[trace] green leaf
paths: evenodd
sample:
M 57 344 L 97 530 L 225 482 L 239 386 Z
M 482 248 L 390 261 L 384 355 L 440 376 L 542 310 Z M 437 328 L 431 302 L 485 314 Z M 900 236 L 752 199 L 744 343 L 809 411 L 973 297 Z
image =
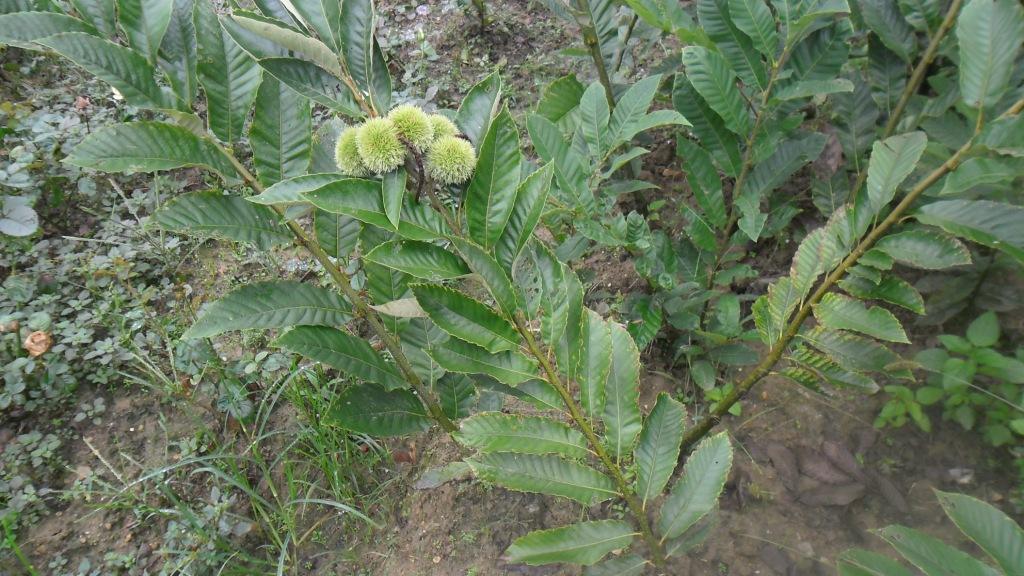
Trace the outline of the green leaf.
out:
M 611 341 L 611 364 L 606 385 L 606 400 L 603 415 L 605 426 L 605 441 L 613 457 L 619 462 L 631 452 L 642 427 L 641 415 L 639 405 L 639 382 L 640 366 L 639 351 L 626 329 L 618 323 L 610 323 Z
M 519 297 L 508 276 L 499 264 L 482 248 L 476 244 L 458 237 L 452 237 L 450 241 L 468 265 L 471 271 L 480 277 L 493 297 L 499 309 L 507 319 L 514 319 L 519 309 Z
M 906 62 L 911 62 L 916 44 L 915 34 L 901 14 L 895 0 L 859 0 L 863 20 L 870 30 L 875 33 L 886 47 Z
M 553 123 L 564 128 L 571 126 L 571 122 L 576 116 L 577 110 L 585 88 L 577 79 L 574 74 L 569 74 L 558 79 L 546 86 L 537 105 L 536 113 Z
M 568 498 L 589 506 L 612 498 L 618 495 L 611 480 L 591 467 L 561 458 L 555 455 L 533 455 L 506 453 L 493 453 L 466 459 L 478 478 L 516 491 L 540 493 Z
M 153 216 L 153 220 L 163 229 L 175 232 L 206 235 L 252 244 L 261 250 L 291 242 L 293 236 L 282 224 L 277 214 L 267 207 L 252 204 L 237 196 L 226 195 L 215 190 L 189 193 L 177 196 L 162 206 Z
M 424 431 L 430 428 L 432 421 L 427 415 L 418 397 L 408 390 L 395 390 L 387 391 L 373 384 L 363 383 L 350 386 L 338 396 L 331 409 L 327 414 L 324 421 L 358 433 L 381 437 L 402 436 Z
M 519 181 L 522 156 L 519 147 L 519 134 L 509 111 L 506 107 L 492 122 L 480 146 L 477 166 L 465 196 L 464 207 L 469 235 L 477 243 L 486 249 L 492 248 L 501 236 L 514 208 Z
M 866 193 L 871 216 L 877 215 L 893 198 L 897 188 L 915 168 L 927 144 L 927 136 L 922 132 L 913 132 L 890 137 L 873 145 L 868 170 Z
M 927 534 L 898 525 L 893 525 L 878 531 L 879 535 L 893 546 L 899 553 L 929 576 L 999 576 L 998 572 L 987 565 Z
M 162 39 L 158 56 L 158 64 L 166 72 L 172 87 L 182 101 L 190 108 L 196 97 L 198 88 L 197 73 L 197 50 L 196 31 L 193 21 L 194 0 L 166 0 L 173 4 L 170 22 Z
M 837 561 L 840 576 L 913 576 L 910 571 L 897 562 L 887 557 L 866 550 L 856 549 L 851 549 L 842 553 Z
M 716 507 L 718 498 L 728 477 L 732 462 L 732 450 L 727 432 L 722 432 L 701 441 L 686 461 L 682 475 L 676 482 L 669 496 L 662 505 L 658 526 L 662 542 L 680 536 Z
M 309 192 L 303 192 L 302 196 L 319 208 L 331 213 L 347 215 L 383 230 L 395 231 L 384 211 L 381 183 L 376 181 L 351 178 L 342 178 Z M 438 239 L 445 234 L 444 227 L 439 215 L 426 206 L 418 206 L 407 201 L 403 208 L 402 217 L 397 231 L 400 236 L 414 241 L 430 241 Z
M 610 324 L 590 309 L 585 309 L 580 337 L 584 347 L 580 354 L 580 361 L 575 374 L 575 378 L 580 389 L 580 398 L 583 409 L 592 420 L 596 421 L 603 413 L 606 402 L 606 385 L 613 357 L 609 352 L 612 348 Z
M 1024 530 L 1002 511 L 987 503 L 968 495 L 943 492 L 937 492 L 938 498 L 946 513 L 961 531 L 993 558 L 1007 575 L 1024 573 Z
M 802 298 L 795 288 L 791 277 L 784 277 L 769 286 L 767 295 L 758 299 L 753 310 L 755 322 L 763 340 L 767 345 L 772 346 L 779 340 L 789 320 L 790 316 L 799 304 Z
M 1024 264 L 1024 208 L 1014 205 L 986 200 L 948 200 L 930 203 L 920 208 L 912 216 L 921 222 L 939 227 L 959 237 L 1003 251 Z
M 221 140 L 230 143 L 240 139 L 251 107 L 257 93 L 261 77 L 259 66 L 231 37 L 221 26 L 209 0 L 198 0 L 195 11 L 195 24 L 198 41 L 198 53 L 197 74 L 206 96 L 209 129 Z M 130 3 L 141 1 L 145 15 L 153 11 L 149 4 L 166 4 L 166 0 L 126 0 Z
M 364 255 L 364 259 L 377 264 L 400 271 L 415 277 L 433 281 L 455 278 L 469 273 L 469 269 L 456 255 L 434 244 L 405 240 L 394 240 L 379 245 Z
M 697 12 L 701 26 L 723 55 L 733 69 L 737 71 L 745 84 L 764 90 L 767 86 L 767 72 L 760 55 L 753 46 L 751 40 L 736 27 L 730 13 L 729 0 L 697 0 Z
M 497 72 L 493 72 L 485 78 L 472 87 L 463 100 L 456 115 L 455 121 L 460 130 L 479 150 L 485 134 L 489 133 L 490 120 L 498 113 L 501 91 L 501 78 Z
M 886 276 L 878 285 L 866 279 L 854 277 L 847 277 L 839 282 L 840 287 L 851 295 L 861 299 L 871 299 L 880 300 L 900 306 L 921 315 L 925 314 L 925 304 L 922 296 L 914 287 L 902 279 L 892 276 Z
M 587 89 L 582 96 L 579 107 L 580 111 L 580 130 L 592 157 L 601 159 L 611 147 L 611 136 L 609 132 L 610 107 L 603 86 L 598 82 L 594 82 Z
M 512 386 L 537 377 L 536 362 L 518 351 L 507 351 L 492 353 L 476 345 L 452 338 L 443 344 L 428 351 L 429 355 L 441 366 L 451 372 L 467 374 L 486 374 L 505 384 Z
M 1024 163 L 1018 158 L 992 158 L 978 157 L 969 159 L 963 162 L 951 173 L 947 176 L 939 195 L 946 196 L 960 194 L 979 186 L 1013 182 L 1018 176 L 1024 175 Z
M 805 80 L 792 83 L 778 90 L 772 97 L 780 101 L 786 101 L 807 98 L 815 96 L 849 92 L 854 92 L 854 85 L 850 80 L 840 78 L 839 79 L 819 80 Z
M 648 502 L 658 497 L 668 483 L 677 464 L 684 427 L 685 407 L 666 393 L 660 393 L 654 407 L 646 420 L 637 446 L 633 452 L 637 470 L 636 493 L 645 508 Z
M 549 163 L 531 174 L 519 184 L 515 199 L 515 204 L 500 238 L 494 247 L 496 259 L 508 271 L 512 272 L 516 260 L 530 238 L 539 221 L 545 207 L 554 171 L 554 163 Z
M 584 576 L 642 576 L 649 562 L 640 556 L 633 554 L 629 554 L 610 559 L 600 564 L 589 567 L 584 572 Z M 625 0 L 630 3 L 641 1 L 661 1 L 659 0 Z M 666 0 L 670 6 L 676 5 L 670 0 Z
M 832 331 L 820 326 L 801 334 L 801 337 L 813 346 L 825 353 L 828 358 L 849 369 L 878 372 L 885 371 L 887 367 L 900 360 L 900 357 L 883 345 L 858 335 L 846 332 Z
M 937 270 L 971 263 L 970 253 L 964 245 L 954 238 L 940 232 L 918 229 L 888 235 L 880 239 L 874 246 L 902 264 L 928 270 Z
M 229 331 L 258 328 L 258 329 L 283 328 L 300 325 L 340 326 L 345 324 L 351 319 L 351 306 L 338 293 L 307 283 L 281 280 L 253 283 L 233 291 L 204 308 L 198 319 L 181 338 L 207 338 Z
M 85 138 L 75 147 L 65 161 L 76 166 L 110 172 L 153 172 L 191 166 L 203 167 L 214 171 L 226 179 L 234 180 L 235 169 L 218 146 L 214 142 L 198 136 L 186 129 L 175 125 L 156 122 L 135 122 L 133 123 L 115 124 L 96 131 Z
M 717 230 L 724 228 L 727 223 L 727 217 L 720 176 L 712 163 L 711 157 L 704 149 L 681 137 L 677 142 L 677 155 L 682 159 L 683 167 L 687 174 L 687 181 L 699 205 L 705 216 Z
M 642 121 L 646 115 L 663 77 L 659 74 L 642 79 L 634 84 L 619 98 L 614 110 L 611 114 L 608 124 L 609 139 L 613 148 L 622 143 L 628 142 L 638 132 L 636 128 Z
M 673 104 L 692 124 L 692 130 L 711 154 L 720 168 L 729 176 L 736 177 L 741 169 L 742 161 L 737 137 L 728 130 L 723 122 L 697 93 L 683 75 L 677 74 L 673 89 Z
M 437 284 L 418 284 L 411 287 L 421 307 L 435 324 L 450 335 L 482 347 L 492 353 L 516 349 L 519 345 L 520 337 L 512 325 L 483 304 L 455 290 Z
M 224 19 L 224 27 L 241 46 L 257 60 L 266 58 L 284 56 L 301 57 L 336 75 L 342 75 L 342 70 L 338 58 L 330 47 L 315 38 L 286 27 L 277 22 L 244 15 L 236 11 Z
M 303 194 L 311 192 L 329 184 L 348 178 L 338 173 L 322 173 L 298 176 L 280 181 L 266 188 L 263 193 L 245 198 L 249 201 L 257 204 L 286 206 L 309 203 Z
M 118 21 L 125 33 L 130 47 L 146 56 L 150 64 L 156 64 L 160 45 L 169 25 L 172 13 L 173 3 L 166 0 L 117 0 Z
M 393 390 L 407 388 L 408 384 L 396 368 L 384 360 L 364 339 L 355 337 L 341 330 L 324 326 L 297 326 L 280 336 L 273 342 L 274 346 L 283 348 L 336 368 L 351 377 L 381 385 L 387 390 Z
M 833 386 L 842 387 L 852 387 L 859 388 L 869 393 L 876 393 L 879 388 L 877 383 L 864 374 L 851 370 L 846 369 L 830 359 L 801 346 L 797 348 L 791 359 L 800 368 L 811 373 L 818 379 L 826 382 Z
M 179 105 L 174 96 L 157 83 L 158 72 L 139 54 L 127 48 L 84 32 L 67 32 L 39 39 L 38 43 L 45 45 L 116 89 L 125 99 L 127 103 L 144 108 L 157 109 L 177 109 Z
M 858 301 L 835 293 L 825 295 L 814 307 L 815 318 L 824 326 L 832 329 L 843 330 L 853 330 L 883 340 L 902 343 L 910 343 L 900 323 L 889 311 L 879 307 L 868 308 Z
M 588 452 L 586 441 L 581 433 L 563 423 L 545 417 L 502 414 L 498 412 L 482 412 L 462 421 L 455 438 L 463 444 L 484 453 L 497 452 L 512 452 L 522 454 L 547 454 L 552 453 L 575 459 L 584 458 Z
M 962 97 L 969 106 L 983 108 L 996 104 L 1007 88 L 1024 39 L 1024 10 L 1018 0 L 970 0 L 963 9 L 957 21 L 956 34 L 960 49 L 959 81 Z
M 344 48 L 341 39 L 343 24 L 341 3 L 321 0 L 292 0 L 286 4 L 296 16 L 300 17 L 310 30 L 314 31 L 321 41 L 339 52 Z
M 340 30 L 340 47 L 347 65 L 347 69 L 352 76 L 360 90 L 369 95 L 370 102 L 379 113 L 384 113 L 390 107 L 391 91 L 391 83 L 390 76 L 374 37 L 375 23 L 375 8 L 372 0 L 347 0 L 341 3 Z
M 967 339 L 975 346 L 981 348 L 993 347 L 998 341 L 1000 337 L 1000 329 L 998 318 L 994 312 L 988 311 L 972 321 L 968 327 L 966 334 Z
M 30 50 L 38 50 L 42 47 L 34 42 L 56 34 L 70 32 L 90 33 L 94 31 L 90 25 L 78 19 L 62 14 L 51 12 L 22 11 L 5 14 L 0 14 L 0 44 L 12 46 Z
M 727 127 L 735 133 L 742 136 L 749 134 L 751 127 L 750 116 L 737 86 L 737 78 L 727 61 L 719 54 L 699 46 L 687 46 L 682 51 L 682 58 L 686 71 L 686 77 L 694 88 L 714 111 L 721 117 Z
M 470 414 L 478 400 L 478 396 L 474 382 L 469 376 L 449 373 L 444 375 L 433 385 L 443 412 L 451 419 L 456 420 L 464 418 Z M 467 465 L 466 472 L 468 477 L 469 470 Z
M 807 296 L 819 276 L 827 272 L 837 265 L 842 255 L 836 243 L 833 231 L 826 226 L 817 229 L 806 236 L 799 246 L 793 259 L 790 271 L 793 288 L 799 296 L 801 301 Z
M 311 135 L 310 110 L 309 101 L 272 77 L 262 79 L 256 99 L 256 110 L 253 114 L 252 125 L 249 129 L 249 142 L 252 147 L 252 162 L 263 185 L 268 186 L 305 173 L 309 164 Z
M 775 25 L 775 21 L 770 10 L 763 0 L 729 0 L 728 4 L 731 17 L 736 27 L 750 37 L 753 42 L 754 47 L 771 61 L 773 60 L 779 43 Z
M 356 246 L 361 228 L 361 222 L 348 216 L 333 214 L 317 209 L 314 213 L 314 229 L 317 241 L 320 245 L 330 256 L 340 259 L 347 259 Z
M 72 5 L 79 16 L 93 27 L 102 35 L 109 38 L 116 35 L 115 22 L 115 4 L 114 0 L 71 0 Z
M 260 58 L 259 63 L 267 72 L 298 93 L 339 113 L 353 117 L 361 117 L 363 113 L 347 85 L 328 71 L 309 61 L 287 57 Z
M 407 174 L 403 166 L 388 173 L 383 176 L 382 181 L 383 204 L 386 216 L 392 225 L 397 229 L 400 223 L 401 210 L 405 195 L 407 184 Z
M 527 120 L 527 126 L 530 137 L 537 154 L 546 162 L 554 165 L 555 175 L 559 188 L 581 202 L 594 201 L 587 183 L 589 168 L 584 167 L 583 154 L 573 150 L 563 138 L 558 128 L 548 120 L 538 115 L 530 115 Z
M 637 533 L 629 523 L 619 520 L 604 520 L 583 522 L 548 530 L 536 530 L 516 539 L 506 551 L 510 561 L 536 565 L 559 563 L 569 563 L 589 566 L 597 562 L 610 552 L 628 547 Z

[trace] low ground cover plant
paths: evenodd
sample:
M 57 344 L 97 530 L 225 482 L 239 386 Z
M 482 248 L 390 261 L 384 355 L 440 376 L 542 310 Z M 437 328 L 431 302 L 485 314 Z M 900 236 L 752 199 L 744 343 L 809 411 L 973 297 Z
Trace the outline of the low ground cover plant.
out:
M 572 9 L 594 58 L 598 80 L 587 86 L 569 75 L 548 87 L 525 123 L 532 147 L 524 150 L 519 127 L 502 99 L 502 78 L 495 72 L 473 87 L 456 110 L 429 111 L 394 99 L 388 62 L 376 38 L 373 1 L 258 3 L 258 9 L 219 13 L 206 0 L 63 8 L 49 3 L 0 16 L 0 43 L 60 54 L 103 80 L 140 111 L 133 121 L 103 126 L 85 138 L 66 158 L 70 165 L 105 172 L 156 172 L 192 166 L 205 171 L 208 189 L 178 194 L 153 214 L 150 225 L 161 230 L 238 242 L 262 252 L 297 248 L 318 265 L 324 278 L 252 282 L 203 307 L 184 340 L 206 339 L 241 330 L 269 330 L 274 346 L 339 371 L 348 385 L 329 396 L 324 423 L 368 436 L 403 436 L 438 428 L 454 438 L 468 454 L 444 468 L 449 478 L 466 474 L 509 489 L 561 497 L 582 504 L 579 522 L 517 537 L 505 553 L 512 562 L 586 564 L 588 574 L 639 574 L 660 569 L 707 538 L 733 461 L 730 439 L 711 430 L 767 375 L 781 375 L 815 391 L 847 386 L 873 392 L 885 381 L 912 381 L 915 364 L 891 348 L 910 342 L 902 321 L 885 304 L 923 315 L 925 299 L 905 277 L 906 269 L 943 270 L 973 263 L 968 243 L 1024 261 L 1024 211 L 1004 183 L 1022 174 L 1024 9 L 1012 0 L 954 0 L 947 6 L 825 0 L 799 4 L 700 0 L 692 13 L 674 4 L 631 0 L 629 32 L 640 21 L 685 43 L 673 68 L 623 85 L 612 84 L 629 37 L 605 47 L 609 2 L 578 1 Z M 621 323 L 586 306 L 586 289 L 572 263 L 591 249 L 590 243 L 631 250 L 651 292 L 633 303 L 640 322 Z M 619 196 L 651 188 L 635 171 L 653 129 L 673 130 L 689 193 L 668 223 L 637 210 L 622 215 Z M 692 412 L 670 394 L 660 394 L 646 414 L 640 406 L 641 349 L 659 338 L 664 324 L 691 378 L 712 402 Z M 787 275 L 761 279 L 748 254 L 784 236 L 798 245 Z M 483 390 L 523 401 L 481 411 L 476 399 Z M 815 206 L 825 223 L 792 226 L 801 207 Z M 238 388 L 233 418 L 248 420 L 244 390 Z M 814 163 L 817 180 L 801 189 L 792 182 Z M 595 505 L 610 501 L 621 504 L 616 512 Z M 831 134 L 820 126 L 834 117 Z

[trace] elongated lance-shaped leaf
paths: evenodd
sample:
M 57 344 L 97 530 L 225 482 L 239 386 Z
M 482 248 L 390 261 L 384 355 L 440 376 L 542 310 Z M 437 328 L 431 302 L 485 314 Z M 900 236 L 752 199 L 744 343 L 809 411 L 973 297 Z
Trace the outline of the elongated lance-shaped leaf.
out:
M 881 530 L 877 533 L 896 549 L 902 556 L 929 576 L 998 576 L 1002 573 L 959 550 L 925 533 L 898 525 L 892 525 Z
M 84 32 L 68 32 L 47 37 L 38 41 L 91 73 L 117 90 L 129 104 L 151 109 L 179 109 L 181 104 L 172 94 L 157 83 L 158 73 L 139 53 Z
M 911 62 L 916 44 L 915 36 L 910 26 L 899 11 L 896 0 L 862 0 L 858 2 L 863 20 L 870 30 L 875 33 L 886 47 L 906 62 Z
M 578 523 L 553 529 L 535 531 L 516 539 L 506 552 L 511 561 L 535 565 L 558 563 L 569 563 L 589 566 L 599 561 L 610 552 L 627 547 L 638 534 L 629 523 L 619 520 L 603 520 Z
M 917 314 L 925 315 L 925 304 L 922 296 L 914 287 L 905 281 L 894 276 L 885 276 L 878 285 L 867 279 L 850 276 L 839 281 L 839 286 L 849 294 L 858 298 L 868 300 L 879 300 L 902 307 Z
M 799 368 L 811 373 L 818 379 L 825 381 L 834 386 L 843 387 L 854 387 L 862 389 L 870 393 L 876 392 L 879 388 L 876 382 L 862 373 L 846 369 L 830 359 L 803 346 L 797 348 L 790 360 L 796 364 Z
M 559 128 L 542 116 L 532 115 L 527 118 L 527 127 L 534 147 L 538 155 L 545 161 L 554 165 L 555 175 L 560 190 L 568 195 L 576 201 L 584 204 L 593 203 L 593 197 L 587 182 L 590 168 L 586 164 L 583 154 L 575 150 L 565 141 Z
M 405 240 L 396 240 L 383 243 L 363 256 L 367 260 L 397 270 L 418 278 L 433 281 L 455 278 L 469 273 L 469 269 L 457 256 L 435 244 Z
M 400 223 L 401 211 L 405 196 L 407 181 L 407 171 L 402 167 L 387 173 L 382 178 L 382 184 L 383 204 L 385 213 L 392 225 L 397 229 Z
M 245 121 L 257 93 L 261 76 L 259 66 L 231 37 L 221 26 L 209 0 L 197 0 L 194 17 L 198 43 L 198 59 L 197 70 L 199 81 L 206 95 L 208 124 L 211 131 L 222 141 L 230 143 L 242 138 Z M 140 1 L 144 4 L 161 4 L 161 0 L 129 0 Z
M 167 0 L 173 4 L 170 21 L 161 43 L 158 58 L 158 65 L 166 72 L 172 87 L 182 101 L 190 108 L 196 97 L 198 88 L 197 67 L 198 62 L 196 32 L 193 20 L 194 0 Z
M 922 132 L 913 132 L 890 137 L 882 141 L 877 141 L 873 146 L 868 168 L 868 177 L 865 191 L 869 213 L 869 218 L 878 215 L 882 208 L 892 201 L 898 186 L 911 174 L 922 154 L 927 143 L 927 136 Z
M 662 541 L 678 537 L 716 507 L 717 501 L 727 479 L 732 463 L 732 448 L 726 432 L 722 432 L 701 441 L 687 460 L 681 477 L 677 480 L 667 500 L 662 504 L 658 526 Z
M 613 483 L 610 479 L 591 467 L 553 455 L 537 455 L 506 453 L 491 453 L 467 459 L 475 474 L 480 479 L 517 491 L 539 493 L 567 498 L 585 505 L 591 505 L 618 496 Z
M 853 330 L 883 340 L 902 343 L 910 343 L 899 321 L 889 311 L 877 306 L 868 308 L 859 301 L 834 293 L 825 295 L 814 307 L 814 314 L 819 323 L 828 328 L 842 330 Z
M 749 133 L 751 126 L 750 116 L 736 83 L 736 75 L 724 58 L 719 54 L 699 46 L 686 46 L 682 52 L 683 63 L 686 68 L 686 77 L 694 88 L 734 133 L 742 136 Z
M 301 354 L 309 358 L 336 368 L 349 376 L 378 384 L 389 390 L 406 388 L 408 385 L 396 368 L 384 360 L 366 341 L 334 328 L 322 326 L 297 326 L 282 335 L 274 341 L 273 345 Z
M 226 295 L 204 308 L 199 318 L 182 337 L 187 338 L 207 338 L 227 331 L 258 328 L 283 328 L 300 325 L 342 326 L 350 319 L 351 306 L 338 293 L 307 283 L 292 281 L 269 281 L 249 284 Z
M 580 361 L 574 377 L 580 389 L 580 401 L 585 412 L 594 421 L 599 420 L 604 412 L 606 393 L 606 384 L 612 364 L 612 354 L 608 354 L 612 347 L 611 326 L 595 312 L 585 308 L 582 324 L 581 341 L 584 347 L 580 354 Z
M 1024 9 L 1017 0 L 970 0 L 963 9 L 957 21 L 956 34 L 960 49 L 960 90 L 965 102 L 972 107 L 986 107 L 995 104 L 1007 88 L 1024 39 Z
M 340 48 L 347 65 L 347 69 L 361 91 L 368 96 L 375 110 L 383 114 L 390 107 L 391 93 L 391 83 L 389 74 L 374 36 L 375 22 L 375 8 L 372 0 L 346 0 L 341 6 Z
M 608 125 L 610 117 L 610 108 L 602 85 L 597 82 L 593 82 L 584 93 L 579 104 L 580 116 L 580 131 L 586 144 L 590 154 L 594 158 L 601 159 L 611 147 L 611 139 Z
M 677 73 L 673 88 L 673 106 L 692 123 L 692 130 L 711 154 L 721 170 L 730 176 L 736 177 L 741 170 L 742 163 L 739 142 L 736 136 L 727 129 L 723 121 L 707 104 L 683 75 Z
M 343 26 L 341 16 L 341 3 L 321 0 L 290 0 L 286 5 L 293 14 L 304 22 L 307 28 L 312 31 L 327 45 L 340 52 L 343 48 L 341 40 L 341 30 Z
M 457 237 L 452 237 L 451 242 L 473 272 L 479 276 L 493 297 L 499 309 L 506 319 L 514 320 L 519 307 L 520 299 L 508 276 L 497 261 L 492 257 L 480 246 L 470 241 Z
M 641 415 L 639 405 L 639 384 L 640 368 L 639 351 L 625 327 L 617 323 L 610 323 L 611 341 L 611 366 L 606 386 L 606 400 L 603 416 L 605 427 L 605 439 L 612 456 L 619 462 L 631 452 L 642 427 Z
M 402 436 L 424 431 L 430 428 L 432 421 L 426 414 L 420 399 L 409 390 L 398 389 L 389 391 L 370 383 L 361 383 L 349 387 L 338 396 L 331 409 L 325 416 L 325 422 L 356 432 L 379 437 Z
M 649 561 L 636 554 L 629 554 L 610 559 L 604 562 L 588 567 L 584 572 L 584 576 L 642 576 L 647 567 Z M 627 0 L 627 2 L 635 2 L 640 0 Z
M 554 170 L 553 164 L 549 163 L 531 174 L 520 183 L 516 193 L 515 203 L 503 232 L 494 247 L 496 259 L 509 273 L 513 270 L 515 262 L 531 236 L 544 210 Z
M 77 13 L 103 36 L 110 38 L 116 35 L 115 23 L 116 17 L 115 13 L 116 9 L 114 0 L 71 0 L 71 4 Z
M 519 182 L 522 157 L 519 147 L 518 131 L 506 107 L 491 123 L 481 145 L 475 172 L 466 193 L 464 207 L 469 236 L 487 250 L 495 245 L 502 234 L 515 205 Z
M 806 236 L 799 246 L 793 259 L 790 271 L 793 288 L 801 300 L 809 293 L 814 283 L 821 274 L 826 272 L 839 263 L 839 254 L 834 235 L 828 226 L 816 229 Z
M 608 123 L 609 140 L 613 147 L 626 142 L 635 134 L 634 127 L 641 122 L 646 115 L 663 77 L 659 74 L 642 79 L 630 87 L 618 100 Z
M 234 167 L 216 144 L 208 139 L 199 137 L 187 129 L 175 125 L 157 122 L 135 122 L 108 126 L 92 133 L 73 149 L 65 161 L 74 165 L 109 172 L 153 172 L 191 166 L 197 166 L 212 170 L 227 180 L 236 180 Z
M 942 492 L 937 492 L 938 498 L 946 513 L 961 531 L 993 558 L 1006 574 L 1024 574 L 1024 530 L 1006 514 L 988 503 L 967 495 Z
M 449 339 L 449 336 L 426 318 L 413 318 L 407 322 L 396 325 L 403 349 L 413 369 L 425 383 L 434 384 L 447 372 L 430 357 L 428 351 Z
M 865 550 L 857 549 L 851 549 L 842 553 L 837 560 L 837 564 L 840 576 L 913 576 L 911 571 L 898 562 L 885 556 Z
M 720 177 L 712 161 L 710 154 L 699 146 L 684 138 L 680 138 L 677 142 L 677 154 L 680 158 L 687 173 L 687 181 L 694 196 L 706 219 L 718 230 L 725 227 L 728 221 Z
M 875 372 L 882 371 L 895 362 L 901 360 L 899 356 L 883 345 L 870 339 L 851 333 L 831 330 L 818 326 L 800 335 L 801 338 L 822 352 L 828 357 L 842 366 L 852 370 Z
M 715 44 L 732 67 L 747 85 L 756 86 L 762 90 L 766 89 L 768 75 L 760 54 L 755 49 L 751 40 L 737 28 L 730 13 L 729 0 L 699 0 L 696 4 L 700 23 L 707 35 Z
M 564 301 L 565 317 L 565 328 L 560 339 L 549 344 L 554 350 L 558 365 L 564 367 L 563 372 L 570 376 L 578 365 L 584 346 L 581 335 L 584 312 L 584 287 L 575 273 L 567 264 L 561 263 L 561 276 L 564 283 L 558 293 L 558 297 Z
M 970 252 L 961 242 L 941 232 L 932 230 L 914 229 L 885 236 L 876 243 L 875 248 L 884 252 L 900 263 L 918 268 L 934 270 L 944 269 L 954 266 L 970 264 L 971 260 Z
M 337 56 L 332 49 L 318 39 L 273 22 L 238 13 L 234 13 L 227 18 L 231 24 L 223 27 L 256 59 L 283 56 L 301 57 L 312 62 L 335 75 L 342 75 L 342 69 Z M 261 41 L 246 40 L 252 39 L 255 34 Z
M 756 326 L 763 341 L 769 346 L 773 346 L 781 337 L 790 316 L 799 304 L 802 298 L 795 288 L 791 277 L 784 277 L 769 286 L 767 295 L 763 295 L 756 301 L 752 310 Z
M 497 412 L 482 412 L 462 421 L 456 439 L 463 444 L 484 453 L 495 452 L 511 452 L 523 454 L 559 454 L 573 459 L 583 458 L 588 453 L 586 441 L 581 433 L 565 424 L 548 418 L 533 416 L 510 415 Z
M 173 3 L 166 0 L 118 0 L 118 21 L 126 36 L 130 47 L 144 55 L 151 64 L 156 64 L 160 45 L 170 22 Z
M 89 34 L 95 30 L 84 21 L 63 14 L 52 12 L 18 11 L 6 14 L 0 14 L 0 44 L 8 45 L 30 50 L 38 50 L 42 48 L 36 41 L 61 33 L 77 32 Z
M 451 372 L 467 374 L 484 374 L 490 376 L 503 383 L 513 386 L 537 377 L 537 366 L 534 360 L 515 350 L 491 353 L 483 348 L 457 339 L 453 338 L 427 352 L 442 367 Z
M 770 10 L 763 0 L 728 0 L 729 12 L 736 27 L 738 28 L 752 40 L 754 47 L 771 61 L 773 61 L 777 50 L 779 41 L 774 19 Z
M 249 136 L 253 152 L 253 162 L 260 180 L 265 187 L 286 179 L 304 174 L 310 162 L 311 122 L 309 101 L 269 75 L 263 79 L 258 91 L 255 110 Z
M 301 95 L 344 115 L 352 117 L 361 117 L 363 114 L 353 94 L 347 85 L 328 71 L 309 61 L 290 57 L 270 57 L 261 59 L 259 63 L 264 70 Z
M 683 405 L 665 393 L 660 393 L 654 407 L 646 420 L 638 443 L 634 451 L 634 460 L 637 469 L 636 486 L 636 493 L 645 508 L 648 502 L 660 495 L 669 481 L 677 463 L 683 434 L 685 411 Z
M 378 228 L 389 231 L 395 231 L 385 212 L 382 197 L 381 183 L 376 181 L 352 178 L 343 178 L 311 191 L 300 194 L 318 208 L 331 213 L 347 215 Z M 431 241 L 439 239 L 446 234 L 443 222 L 438 214 L 426 206 L 418 205 L 407 200 L 403 208 L 402 215 L 397 232 L 404 238 L 417 241 Z
M 516 349 L 519 345 L 521 338 L 512 325 L 485 305 L 474 299 L 456 290 L 435 284 L 418 284 L 411 287 L 420 306 L 433 322 L 450 335 L 482 347 L 492 353 Z
M 276 213 L 266 207 L 248 203 L 242 197 L 225 195 L 219 191 L 203 191 L 176 196 L 154 214 L 153 219 L 161 228 L 175 232 L 206 235 L 252 244 L 262 250 L 293 241 L 291 235 Z
M 313 191 L 327 185 L 347 178 L 346 176 L 336 173 L 317 173 L 293 177 L 276 183 L 266 188 L 263 193 L 253 196 L 249 196 L 245 199 L 256 204 L 286 206 L 309 203 L 303 195 L 304 193 Z
M 1024 208 L 1016 205 L 986 200 L 945 200 L 927 204 L 918 209 L 913 215 L 918 221 L 939 227 L 959 237 L 1003 251 L 1018 261 L 1024 264 Z
M 455 122 L 462 132 L 474 145 L 479 150 L 485 135 L 489 132 L 489 128 L 492 118 L 498 113 L 501 93 L 501 78 L 497 72 L 493 72 L 471 88 L 462 102 L 456 115 Z
M 340 259 L 345 259 L 349 257 L 356 246 L 362 226 L 361 222 L 349 216 L 333 214 L 317 209 L 314 213 L 314 230 L 317 241 L 320 245 L 330 256 Z

